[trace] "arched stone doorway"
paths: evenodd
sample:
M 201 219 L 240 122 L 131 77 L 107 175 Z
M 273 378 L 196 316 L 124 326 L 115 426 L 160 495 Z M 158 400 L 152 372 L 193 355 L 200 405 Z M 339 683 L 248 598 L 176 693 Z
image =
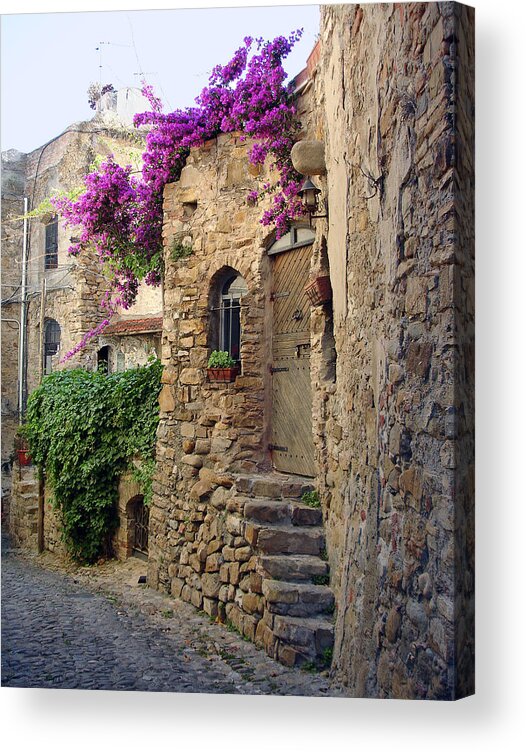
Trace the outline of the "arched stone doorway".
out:
M 144 503 L 144 495 L 137 495 L 128 502 L 126 510 L 128 551 L 128 556 L 134 556 L 146 560 L 148 559 L 148 537 L 149 509 Z

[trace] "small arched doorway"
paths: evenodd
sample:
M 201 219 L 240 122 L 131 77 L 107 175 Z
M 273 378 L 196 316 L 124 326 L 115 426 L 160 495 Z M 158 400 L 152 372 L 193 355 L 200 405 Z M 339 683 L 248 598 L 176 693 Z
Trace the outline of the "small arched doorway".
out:
M 97 353 L 97 369 L 100 370 L 107 375 L 111 372 L 110 368 L 111 348 L 107 345 L 100 348 Z
M 127 507 L 128 529 L 128 536 L 130 555 L 146 560 L 148 559 L 148 539 L 149 509 L 144 503 L 144 495 L 137 495 L 129 501 Z

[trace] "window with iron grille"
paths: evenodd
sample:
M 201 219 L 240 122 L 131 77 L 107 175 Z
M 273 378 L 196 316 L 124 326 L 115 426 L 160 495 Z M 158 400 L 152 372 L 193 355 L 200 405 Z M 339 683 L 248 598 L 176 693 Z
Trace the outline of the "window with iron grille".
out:
M 239 274 L 235 274 L 228 278 L 222 286 L 219 309 L 219 349 L 228 352 L 235 361 L 240 362 L 241 328 L 240 312 L 241 310 L 241 299 L 248 291 L 244 278 Z
M 52 319 L 48 319 L 45 323 L 44 334 L 44 350 L 43 354 L 44 364 L 44 374 L 47 375 L 52 372 L 52 358 L 58 353 L 60 346 L 60 341 L 61 331 L 58 322 Z
M 58 266 L 58 216 L 45 226 L 45 270 L 56 269 Z

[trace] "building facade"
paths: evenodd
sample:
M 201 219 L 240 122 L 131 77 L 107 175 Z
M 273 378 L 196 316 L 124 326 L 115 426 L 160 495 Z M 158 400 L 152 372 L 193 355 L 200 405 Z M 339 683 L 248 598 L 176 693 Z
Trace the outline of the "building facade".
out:
M 295 84 L 302 131 L 292 157 L 297 170 L 314 181 L 321 192 L 315 219 L 299 221 L 280 240 L 259 222 L 267 199 L 254 206 L 247 194 L 276 179 L 270 168 L 250 165 L 242 133 L 223 134 L 192 151 L 178 181 L 165 187 L 164 199 L 164 264 L 161 356 L 164 366 L 153 497 L 148 520 L 148 582 L 231 625 L 284 664 L 328 666 L 353 696 L 452 700 L 474 692 L 474 14 L 468 7 L 450 2 L 322 6 L 320 40 Z M 151 312 L 107 330 L 99 348 L 116 348 L 125 329 L 132 343 L 134 332 L 154 337 L 160 319 Z M 228 351 L 235 365 L 230 372 L 213 373 L 207 366 L 212 351 Z M 119 503 L 130 518 L 136 489 L 127 489 Z M 130 554 L 129 525 L 117 545 L 121 556 Z M 5 342 L 14 348 L 15 326 Z M 15 187 L 22 167 L 11 172 Z M 104 349 L 108 363 L 119 357 Z
M 61 363 L 62 358 L 79 343 L 82 337 L 106 317 L 100 305 L 107 283 L 97 256 L 87 252 L 75 259 L 67 254 L 75 228 L 64 228 L 48 200 L 57 195 L 71 195 L 82 187 L 84 178 L 97 162 L 112 154 L 120 164 L 139 163 L 144 145 L 143 136 L 132 127 L 132 111 L 144 110 L 149 104 L 137 90 L 127 89 L 105 95 L 94 118 L 68 127 L 63 133 L 28 155 L 11 150 L 2 156 L 2 508 L 19 540 L 30 538 L 37 545 L 37 516 L 40 521 L 38 527 L 43 531 L 43 507 L 37 515 L 38 484 L 31 471 L 15 466 L 14 473 L 28 475 L 28 479 L 17 477 L 15 481 L 29 500 L 20 502 L 20 494 L 11 495 L 15 435 L 29 395 L 40 383 L 43 376 L 57 369 L 81 366 L 92 370 L 102 366 L 113 372 L 144 364 L 152 355 L 159 355 L 162 324 L 162 296 L 160 288 L 141 288 L 135 305 L 127 311 L 119 311 L 108 328 L 69 360 Z M 46 537 L 50 546 L 59 538 L 58 534 Z
M 193 151 L 179 181 L 165 188 L 165 283 L 162 357 L 165 365 L 153 503 L 150 513 L 149 582 L 228 622 L 284 663 L 331 662 L 333 672 L 358 696 L 452 699 L 473 692 L 473 59 L 473 10 L 453 3 L 322 6 L 320 42 L 301 78 L 298 103 L 304 125 L 303 142 L 296 146 L 295 167 L 316 179 L 329 215 L 295 227 L 278 244 L 259 222 L 263 207 L 247 204 L 247 193 L 269 179 L 249 165 L 246 146 L 237 134 L 223 135 Z M 211 351 L 229 349 L 238 364 L 238 375 L 228 383 L 215 382 L 206 367 Z M 191 256 L 173 262 L 171 250 L 182 239 L 193 247 Z M 312 488 L 319 494 L 320 509 L 310 506 Z M 234 320 L 235 338 L 223 329 Z

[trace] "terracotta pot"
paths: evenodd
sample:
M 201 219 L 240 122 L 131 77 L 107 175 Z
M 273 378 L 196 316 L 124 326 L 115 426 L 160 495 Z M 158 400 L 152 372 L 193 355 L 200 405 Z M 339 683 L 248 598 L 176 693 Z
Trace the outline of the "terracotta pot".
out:
M 18 449 L 17 451 L 19 466 L 28 466 L 33 462 L 28 449 Z
M 224 383 L 233 382 L 239 373 L 239 366 L 232 366 L 234 367 L 222 368 L 208 368 L 207 371 L 209 381 L 221 382 Z
M 312 305 L 317 306 L 329 302 L 332 298 L 332 289 L 329 275 L 325 276 L 320 276 L 308 283 L 304 290 Z

